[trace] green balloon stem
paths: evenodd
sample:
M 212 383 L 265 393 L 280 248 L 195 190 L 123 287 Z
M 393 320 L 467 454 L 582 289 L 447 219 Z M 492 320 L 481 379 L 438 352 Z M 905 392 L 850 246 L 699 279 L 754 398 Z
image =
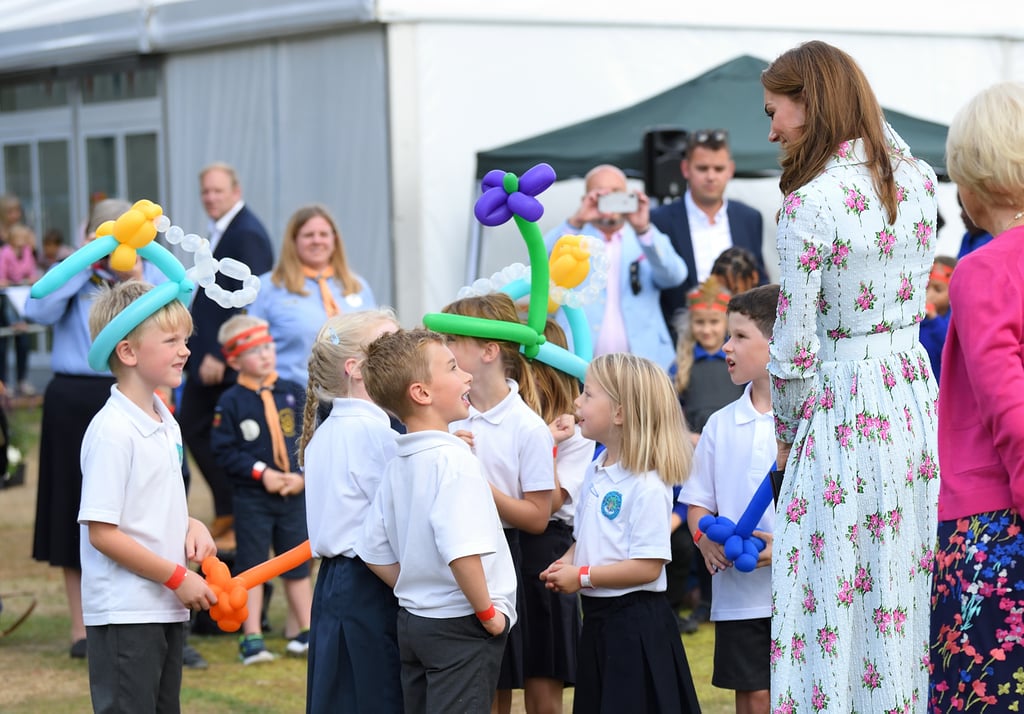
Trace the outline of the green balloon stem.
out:
M 514 219 L 527 246 L 531 273 L 530 300 L 528 311 L 527 324 L 539 334 L 543 335 L 547 317 L 550 275 L 547 252 L 544 243 L 543 237 L 535 222 L 528 221 L 515 214 Z

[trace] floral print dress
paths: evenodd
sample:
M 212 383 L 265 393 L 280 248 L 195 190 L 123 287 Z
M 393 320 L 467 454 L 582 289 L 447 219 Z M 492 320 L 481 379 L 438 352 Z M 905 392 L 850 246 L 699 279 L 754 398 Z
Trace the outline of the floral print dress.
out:
M 924 711 L 928 695 L 929 602 L 938 492 L 936 386 L 918 332 L 934 250 L 936 210 L 933 173 L 887 125 L 899 201 L 896 221 L 890 224 L 865 165 L 862 140 L 844 141 L 819 177 L 785 197 L 778 228 L 781 293 L 769 364 L 778 439 L 793 444 L 779 498 L 773 549 L 772 706 L 773 713 L 837 712 L 841 714 L 881 714 Z

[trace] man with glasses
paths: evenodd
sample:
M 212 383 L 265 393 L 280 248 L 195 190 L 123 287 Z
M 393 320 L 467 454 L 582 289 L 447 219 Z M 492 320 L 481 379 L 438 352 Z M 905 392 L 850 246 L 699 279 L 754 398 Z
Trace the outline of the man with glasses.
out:
M 694 131 L 689 137 L 686 155 L 681 162 L 681 171 L 687 182 L 687 189 L 683 197 L 669 204 L 653 209 L 650 214 L 651 222 L 671 239 L 672 245 L 688 266 L 687 279 L 677 287 L 662 291 L 661 304 L 666 323 L 671 329 L 673 317 L 686 307 L 686 294 L 709 277 L 715 259 L 725 250 L 734 246 L 747 249 L 755 256 L 763 285 L 766 277 L 762 253 L 763 218 L 757 210 L 738 201 L 725 199 L 725 191 L 736 170 L 728 146 L 728 133 L 723 129 Z
M 587 172 L 585 193 L 576 212 L 545 236 L 548 253 L 562 235 L 585 235 L 603 239 L 608 259 L 607 283 L 597 300 L 583 306 L 591 331 L 595 355 L 616 352 L 628 352 L 650 359 L 667 370 L 675 358 L 674 345 L 659 310 L 659 297 L 664 290 L 682 284 L 687 275 L 687 266 L 674 249 L 667 236 L 651 224 L 648 197 L 641 191 L 633 191 L 628 188 L 625 174 L 617 167 L 605 164 L 596 167 Z M 593 276 L 578 288 L 584 291 Z

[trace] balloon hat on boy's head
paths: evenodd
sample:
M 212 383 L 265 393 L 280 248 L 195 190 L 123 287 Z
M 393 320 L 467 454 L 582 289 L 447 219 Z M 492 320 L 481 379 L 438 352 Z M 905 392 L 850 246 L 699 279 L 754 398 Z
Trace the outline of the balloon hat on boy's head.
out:
M 522 177 L 499 170 L 489 171 L 482 181 L 483 194 L 475 205 L 475 217 L 486 226 L 499 226 L 513 217 L 527 246 L 530 263 L 529 273 L 520 263 L 509 266 L 487 279 L 481 279 L 459 291 L 458 298 L 481 295 L 500 290 L 516 300 L 530 294 L 526 324 L 451 314 L 429 313 L 422 318 L 425 326 L 441 333 L 520 343 L 525 357 L 539 360 L 555 368 L 583 379 L 592 354 L 590 331 L 580 305 L 595 299 L 605 285 L 607 261 L 602 242 L 586 236 L 565 235 L 555 244 L 549 261 L 542 236 L 536 224 L 543 214 L 543 207 L 536 197 L 555 181 L 555 172 L 549 164 L 541 163 L 527 170 Z M 567 317 L 573 338 L 574 353 L 546 342 L 543 332 L 548 313 L 557 310 L 560 304 Z M 573 291 L 592 272 L 591 281 L 583 291 Z
M 108 221 L 97 227 L 95 240 L 88 243 L 57 265 L 32 286 L 31 297 L 43 298 L 68 281 L 72 276 L 108 256 L 111 269 L 126 273 L 134 268 L 138 255 L 150 261 L 164 273 L 169 280 L 147 292 L 114 318 L 95 338 L 88 355 L 89 366 L 98 371 L 105 371 L 115 346 L 142 322 L 174 299 L 186 302 L 197 283 L 205 289 L 207 296 L 224 308 L 241 307 L 254 301 L 259 289 L 259 280 L 245 264 L 233 259 L 213 260 L 208 240 L 194 234 L 185 235 L 180 227 L 172 225 L 160 206 L 147 200 L 140 200 L 114 221 Z M 195 253 L 195 265 L 187 271 L 178 259 L 154 240 L 157 232 L 165 232 L 168 243 L 181 245 L 186 251 Z M 242 281 L 242 289 L 227 292 L 214 282 L 217 272 Z

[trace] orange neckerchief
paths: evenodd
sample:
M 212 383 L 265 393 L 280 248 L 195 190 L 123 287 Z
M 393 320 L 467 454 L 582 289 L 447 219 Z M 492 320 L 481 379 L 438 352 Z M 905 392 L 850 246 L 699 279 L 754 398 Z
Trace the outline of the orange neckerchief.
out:
M 274 370 L 261 383 L 252 378 L 242 374 L 237 375 L 237 384 L 254 391 L 260 396 L 264 406 L 265 418 L 272 442 L 274 463 L 282 472 L 289 472 L 290 468 L 285 441 L 280 422 L 279 414 L 273 395 L 273 386 L 279 377 Z
M 324 269 L 319 271 L 303 266 L 304 275 L 309 278 L 316 280 L 318 284 L 323 304 L 327 317 L 332 317 L 338 315 L 340 311 L 329 288 L 327 279 L 335 276 L 333 266 L 329 266 Z

